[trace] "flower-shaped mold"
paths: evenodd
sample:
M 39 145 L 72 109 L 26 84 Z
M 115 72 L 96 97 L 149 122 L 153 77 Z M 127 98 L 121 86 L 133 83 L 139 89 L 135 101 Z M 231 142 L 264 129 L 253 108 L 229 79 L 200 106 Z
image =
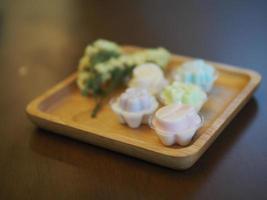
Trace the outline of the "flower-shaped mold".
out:
M 176 81 L 171 84 L 165 87 L 161 94 L 160 93 L 160 98 L 161 102 L 165 105 L 167 105 L 175 103 L 180 103 L 193 106 L 196 110 L 197 111 L 199 111 L 207 100 L 207 95 L 199 86 L 191 84 L 186 84 L 182 82 Z
M 202 124 L 202 120 L 196 111 L 192 106 L 181 104 L 170 104 L 172 105 L 165 106 L 159 109 L 154 115 L 150 122 L 150 125 L 155 131 L 164 145 L 170 146 L 176 143 L 182 146 L 188 145 L 192 139 L 196 132 L 198 128 L 200 128 Z
M 201 87 L 204 91 L 209 92 L 211 89 L 214 83 L 217 78 L 217 73 L 214 67 L 205 62 L 204 60 L 200 59 L 195 59 L 197 60 L 188 61 L 184 63 L 178 68 L 173 71 L 172 75 L 174 80 L 185 82 L 183 83 L 195 84 Z
M 149 118 L 158 107 L 158 103 L 154 96 L 151 95 L 147 90 L 139 88 L 128 88 L 127 90 L 116 99 L 110 102 L 113 112 L 116 113 L 121 123 L 126 123 L 129 127 L 134 128 L 135 128 L 139 127 L 142 123 L 144 124 L 148 123 Z
M 160 93 L 163 88 L 167 85 L 167 81 L 164 77 L 164 74 L 162 70 L 158 65 L 151 63 L 144 63 L 146 64 L 142 64 L 136 67 L 133 72 L 133 77 L 129 82 L 129 87 L 133 87 L 144 88 L 148 90 L 152 95 L 156 95 Z

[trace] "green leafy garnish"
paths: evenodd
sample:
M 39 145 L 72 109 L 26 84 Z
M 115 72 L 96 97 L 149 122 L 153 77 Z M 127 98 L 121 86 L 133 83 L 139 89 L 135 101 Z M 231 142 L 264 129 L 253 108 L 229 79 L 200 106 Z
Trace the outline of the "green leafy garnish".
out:
M 155 63 L 164 69 L 168 62 L 169 62 L 170 54 L 167 50 L 163 48 L 149 49 L 127 54 L 123 50 L 119 45 L 111 41 L 100 39 L 95 41 L 86 47 L 84 55 L 79 62 L 77 83 L 79 88 L 81 89 L 83 96 L 92 95 L 94 98 L 96 103 L 94 108 L 91 114 L 92 117 L 96 117 L 97 113 L 101 108 L 102 100 L 107 96 L 115 89 L 120 85 L 124 83 L 125 78 L 131 74 L 133 68 L 138 65 L 148 62 L 152 62 Z
M 91 117 L 96 117 L 97 113 L 101 108 L 101 106 L 103 99 L 116 89 L 119 85 L 123 84 L 124 81 L 126 77 L 130 75 L 132 71 L 133 67 L 129 67 L 127 68 L 122 68 L 124 69 L 119 68 L 115 68 L 115 69 L 111 71 L 111 82 L 107 88 L 105 89 L 107 90 L 102 90 L 103 92 L 100 96 L 98 95 L 94 95 L 96 102 L 94 109 L 92 110 Z M 98 87 L 97 85 L 96 87 Z
M 104 62 L 112 58 L 115 58 L 120 56 L 121 55 L 117 52 L 113 51 L 102 50 L 104 51 L 99 51 L 99 52 L 92 56 L 91 55 L 90 62 L 90 67 L 93 68 L 96 64 Z
M 95 74 L 93 78 L 88 79 L 84 89 L 83 88 L 82 93 L 85 96 L 89 96 L 87 95 L 91 92 L 94 95 L 101 95 L 103 93 L 102 84 L 101 75 L 99 74 Z

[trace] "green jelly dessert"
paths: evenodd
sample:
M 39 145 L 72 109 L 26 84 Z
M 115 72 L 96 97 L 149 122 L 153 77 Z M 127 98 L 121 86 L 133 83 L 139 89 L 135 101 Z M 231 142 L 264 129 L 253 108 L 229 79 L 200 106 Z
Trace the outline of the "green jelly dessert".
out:
M 191 84 L 186 84 L 182 82 L 178 81 L 176 81 L 171 84 L 165 87 L 160 96 L 160 98 L 163 104 L 167 105 L 175 103 L 180 103 L 193 106 L 197 111 L 199 111 L 207 99 L 207 95 L 199 86 Z

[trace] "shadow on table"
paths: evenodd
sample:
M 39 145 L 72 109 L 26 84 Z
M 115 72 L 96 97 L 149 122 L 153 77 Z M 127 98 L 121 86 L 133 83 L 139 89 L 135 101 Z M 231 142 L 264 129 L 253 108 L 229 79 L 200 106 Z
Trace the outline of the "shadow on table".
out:
M 233 120 L 216 141 L 192 168 L 184 171 L 177 171 L 156 165 L 117 153 L 90 145 L 77 141 L 39 129 L 31 136 L 30 146 L 33 151 L 43 156 L 59 161 L 77 168 L 84 171 L 84 176 L 89 176 L 88 180 L 93 183 L 101 181 L 102 186 L 99 186 L 99 190 L 106 184 L 118 184 L 121 190 L 129 191 L 138 190 L 145 191 L 150 198 L 159 197 L 155 191 L 169 191 L 171 195 L 179 194 L 180 198 L 184 196 L 194 196 L 204 183 L 212 179 L 212 174 L 224 159 L 227 154 L 242 135 L 244 131 L 252 122 L 257 113 L 258 108 L 256 99 L 252 98 L 240 113 Z M 190 191 L 185 191 L 189 189 L 190 187 Z

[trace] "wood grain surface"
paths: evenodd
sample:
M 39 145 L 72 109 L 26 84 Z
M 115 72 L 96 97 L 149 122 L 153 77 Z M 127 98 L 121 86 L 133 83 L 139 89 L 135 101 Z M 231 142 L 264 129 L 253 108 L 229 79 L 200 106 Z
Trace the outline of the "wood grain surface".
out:
M 245 0 L 229 1 L 169 1 L 149 0 L 143 1 L 53 0 L 35 0 L 7 1 L 0 1 L 0 120 L 0 199 L 146 199 L 203 199 L 207 200 L 242 199 L 267 199 L 266 187 L 267 183 L 267 133 L 266 79 L 267 73 L 267 28 L 266 24 L 267 14 L 267 2 L 262 0 L 249 1 Z M 263 77 L 261 85 L 253 97 L 193 167 L 188 170 L 180 172 L 152 164 L 58 135 L 39 129 L 29 121 L 25 113 L 25 107 L 30 100 L 39 95 L 75 71 L 77 63 L 87 43 L 99 38 L 107 38 L 123 44 L 131 44 L 148 47 L 164 46 L 177 54 L 193 56 L 257 70 Z

